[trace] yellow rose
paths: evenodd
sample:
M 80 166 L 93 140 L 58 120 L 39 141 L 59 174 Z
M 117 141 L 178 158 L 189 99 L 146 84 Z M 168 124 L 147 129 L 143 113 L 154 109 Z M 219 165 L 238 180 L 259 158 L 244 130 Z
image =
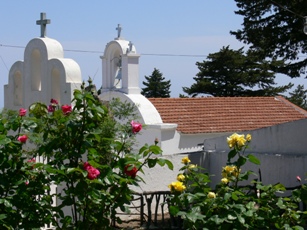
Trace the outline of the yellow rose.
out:
M 185 158 L 182 158 L 181 162 L 184 164 L 187 164 L 191 162 L 189 158 L 187 157 L 183 157 Z
M 236 133 L 233 134 L 229 137 L 227 137 L 227 142 L 230 148 L 232 148 L 236 146 L 239 148 L 243 148 L 241 147 L 244 146 L 246 141 L 245 136 L 243 135 L 244 134 L 240 135 Z
M 179 181 L 183 182 L 185 180 L 185 176 L 182 174 L 178 174 L 177 179 Z
M 188 168 L 191 169 L 193 169 L 197 167 L 198 166 L 194 164 L 190 164 Z
M 223 178 L 225 178 L 230 179 L 232 176 L 237 177 L 238 177 L 238 176 L 240 172 L 236 166 L 232 165 L 228 165 L 224 167 L 223 166 L 222 173 L 223 174 L 221 174 Z
M 216 198 L 216 194 L 213 192 L 209 192 L 207 196 L 207 197 L 211 199 Z
M 169 185 L 167 186 L 170 188 L 171 192 L 183 192 L 186 188 L 186 187 L 182 182 L 178 181 L 174 182 L 173 182 Z
M 226 184 L 230 181 L 228 179 L 224 177 L 224 178 L 221 179 L 221 182 L 224 184 Z
M 249 143 L 250 142 L 252 137 L 250 136 L 252 135 L 248 134 L 246 135 L 246 139 Z
M 227 137 L 227 142 L 229 146 L 229 148 L 231 148 L 235 146 L 236 142 L 235 135 L 237 134 L 235 133 L 233 134 L 229 137 Z

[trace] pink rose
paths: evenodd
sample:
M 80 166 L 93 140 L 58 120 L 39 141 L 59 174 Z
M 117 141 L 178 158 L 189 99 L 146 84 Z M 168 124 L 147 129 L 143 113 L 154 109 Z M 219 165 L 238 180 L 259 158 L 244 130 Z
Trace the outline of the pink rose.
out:
M 70 113 L 71 113 L 72 109 L 71 105 L 63 105 L 62 108 L 63 113 L 66 115 Z
M 26 109 L 22 108 L 20 108 L 19 111 L 19 116 L 25 116 L 27 111 Z
M 30 159 L 26 161 L 30 163 L 35 163 L 36 161 L 36 159 L 34 158 Z
M 100 174 L 99 170 L 91 166 L 90 167 L 89 166 L 87 170 L 88 174 L 88 179 L 92 180 L 97 178 Z
M 85 162 L 83 166 L 84 168 L 88 173 L 87 178 L 88 176 L 88 179 L 92 180 L 97 178 L 100 174 L 100 171 L 92 166 L 87 162 Z
M 142 130 L 142 124 L 139 123 L 134 121 L 130 121 L 132 122 L 130 123 L 132 128 L 132 131 L 134 134 L 137 133 Z
M 130 166 L 131 167 L 130 165 L 126 165 L 124 169 L 124 171 L 127 176 L 132 176 L 130 177 L 135 178 L 138 170 L 137 169 L 135 166 L 133 167 L 129 170 Z
M 23 136 L 20 136 L 16 139 L 22 143 L 25 143 L 27 141 L 28 137 L 25 135 L 21 135 Z
M 52 104 L 54 104 L 58 105 L 58 101 L 55 99 L 51 99 L 50 102 Z
M 29 162 L 31 166 L 32 165 L 31 169 L 35 169 L 34 168 L 36 161 L 36 159 L 34 158 L 27 160 L 28 164 Z
M 91 166 L 88 162 L 85 162 L 83 166 L 83 167 L 86 171 L 88 167 Z

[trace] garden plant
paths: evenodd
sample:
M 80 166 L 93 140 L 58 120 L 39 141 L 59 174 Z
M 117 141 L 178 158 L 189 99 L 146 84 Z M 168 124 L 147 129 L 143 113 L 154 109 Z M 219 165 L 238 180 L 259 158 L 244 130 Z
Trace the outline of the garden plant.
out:
M 72 105 L 60 105 L 57 100 L 52 98 L 49 105 L 38 102 L 33 104 L 28 108 L 22 108 L 18 111 L 3 111 L 0 115 L 0 223 L 1 229 L 40 229 L 46 225 L 58 229 L 114 229 L 112 222 L 122 222 L 116 214 L 119 210 L 126 211 L 132 197 L 131 185 L 137 186 L 142 181 L 141 174 L 144 167 L 167 166 L 172 169 L 172 163 L 162 157 L 162 153 L 157 140 L 147 140 L 151 145 L 145 145 L 138 151 L 134 148 L 135 137 L 142 129 L 142 125 L 137 120 L 133 105 L 115 100 L 104 104 L 91 89 L 93 85 L 89 79 L 89 88 L 83 83 L 80 90 L 75 90 Z
M 226 139 L 230 149 L 226 165 L 221 170 L 221 182 L 213 189 L 210 187 L 211 177 L 204 169 L 191 163 L 188 157 L 182 158 L 182 164 L 181 173 L 177 175 L 177 180 L 169 185 L 172 195 L 169 200 L 171 204 L 170 209 L 172 215 L 179 217 L 182 222 L 183 229 L 272 229 L 290 229 L 303 230 L 306 225 L 306 218 L 307 212 L 299 210 L 299 203 L 303 201 L 306 205 L 306 186 L 304 185 L 292 192 L 291 196 L 282 196 L 286 189 L 281 183 L 265 185 L 258 180 L 257 174 L 249 170 L 242 172 L 242 166 L 248 163 L 260 165 L 260 161 L 252 154 L 245 154 L 248 144 L 251 140 L 251 135 L 240 135 L 235 133 Z

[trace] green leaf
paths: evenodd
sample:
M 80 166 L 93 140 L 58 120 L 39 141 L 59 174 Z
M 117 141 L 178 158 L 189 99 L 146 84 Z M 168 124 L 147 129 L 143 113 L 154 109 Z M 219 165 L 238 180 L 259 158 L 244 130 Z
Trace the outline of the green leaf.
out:
M 296 213 L 292 213 L 294 214 L 291 214 L 291 217 L 296 220 L 299 220 L 300 216 L 300 215 Z
M 234 148 L 233 150 L 231 150 L 228 154 L 228 161 L 230 161 L 230 159 L 236 156 L 237 152 Z
M 231 195 L 232 199 L 236 201 L 238 200 L 238 196 L 237 196 L 236 192 L 232 192 Z
M 0 145 L 5 145 L 11 142 L 11 140 L 4 135 L 1 135 L 0 138 Z
M 157 162 L 160 166 L 164 166 L 165 164 L 165 159 L 160 159 L 160 157 L 157 161 Z
M 11 206 L 12 208 L 12 205 L 9 201 L 5 199 L 4 202 L 4 204 L 5 206 L 10 208 Z
M 296 230 L 304 230 L 304 228 L 300 226 L 294 226 L 293 229 Z
M 221 218 L 220 219 L 218 215 L 215 215 L 211 217 L 210 220 L 214 221 L 216 225 L 221 225 L 219 224 L 223 223 L 224 220 Z
M 247 157 L 250 162 L 256 164 L 256 165 L 260 165 L 260 160 L 258 158 L 251 154 L 248 154 Z
M 204 218 L 204 215 L 202 215 L 198 212 L 190 211 L 192 212 L 187 213 L 186 215 L 187 219 L 194 223 L 198 220 L 200 220 Z
M 288 207 L 283 203 L 282 198 L 279 198 L 277 204 L 277 206 L 281 209 L 285 209 Z
M 150 147 L 149 145 L 149 149 L 153 154 L 157 155 L 162 153 L 162 151 L 160 147 L 156 145 L 151 145 Z
M 227 216 L 228 221 L 229 220 L 233 220 L 237 219 L 237 217 L 233 215 L 229 214 Z
M 237 161 L 237 165 L 236 163 L 237 167 L 239 167 L 243 166 L 246 162 L 247 159 L 244 157 L 242 156 L 241 155 Z
M 147 148 L 148 150 L 148 146 L 146 143 L 144 146 L 140 148 L 139 153 L 140 154 L 142 154 Z
M 238 215 L 238 219 L 241 224 L 245 224 L 245 220 L 242 216 Z
M 170 208 L 170 214 L 174 216 L 176 216 L 178 213 L 180 211 L 178 206 L 170 206 L 169 210 Z
M 4 219 L 8 216 L 6 214 L 0 214 L 0 220 Z
M 249 217 L 252 217 L 254 212 L 251 210 L 247 210 L 249 211 L 245 212 L 245 215 Z
M 96 111 L 102 114 L 106 113 L 105 112 L 103 108 L 99 106 L 95 106 Z
M 157 159 L 148 159 L 148 166 L 149 168 L 153 168 L 156 164 L 157 163 Z
M 225 201 L 230 200 L 228 199 L 232 196 L 231 195 L 230 193 L 225 193 L 224 198 Z
M 174 167 L 172 162 L 169 160 L 165 159 L 165 162 L 169 169 L 172 170 L 173 170 Z
M 158 157 L 157 162 L 160 166 L 164 166 L 166 164 L 170 170 L 173 170 L 173 166 L 172 162 L 166 159 L 159 158 Z

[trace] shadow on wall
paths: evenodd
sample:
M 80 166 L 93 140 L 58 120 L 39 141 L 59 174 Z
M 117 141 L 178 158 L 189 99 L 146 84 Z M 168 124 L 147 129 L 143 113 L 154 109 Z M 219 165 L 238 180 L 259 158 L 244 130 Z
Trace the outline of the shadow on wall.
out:
M 263 184 L 273 184 L 280 183 L 287 187 L 290 187 L 299 185 L 297 181 L 296 176 L 300 176 L 303 180 L 307 172 L 307 155 L 299 155 L 285 154 L 281 155 L 277 154 L 258 154 L 253 154 L 259 159 L 261 163 L 260 165 L 256 165 L 252 163 L 248 162 L 242 167 L 242 171 L 251 170 L 257 174 L 257 176 L 251 176 L 247 183 L 249 183 L 253 179 L 258 179 L 258 181 L 262 180 Z M 221 178 L 221 172 L 223 167 L 225 167 L 227 160 L 228 152 L 212 152 L 204 155 L 208 157 L 202 161 L 202 166 L 208 169 L 210 175 L 215 175 L 211 177 L 211 187 L 213 188 L 220 182 Z M 260 170 L 261 178 L 259 172 Z

